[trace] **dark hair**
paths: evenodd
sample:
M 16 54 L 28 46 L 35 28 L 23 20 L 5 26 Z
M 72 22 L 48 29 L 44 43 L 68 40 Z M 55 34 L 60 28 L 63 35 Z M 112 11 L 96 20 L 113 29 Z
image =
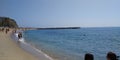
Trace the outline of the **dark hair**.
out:
M 92 54 L 88 53 L 86 54 L 85 55 L 85 60 L 94 60 L 94 56 Z
M 118 60 L 116 54 L 112 52 L 108 52 L 107 54 L 107 58 L 109 58 L 111 60 Z

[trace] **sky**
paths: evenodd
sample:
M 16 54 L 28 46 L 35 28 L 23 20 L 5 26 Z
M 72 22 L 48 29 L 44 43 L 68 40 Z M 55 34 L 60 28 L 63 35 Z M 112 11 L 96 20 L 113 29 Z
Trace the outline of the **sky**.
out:
M 67 26 L 72 27 L 76 26 L 79 27 L 120 27 L 120 0 L 0 0 L 0 16 L 10 17 L 11 18 L 16 20 L 20 27 L 69 27 Z

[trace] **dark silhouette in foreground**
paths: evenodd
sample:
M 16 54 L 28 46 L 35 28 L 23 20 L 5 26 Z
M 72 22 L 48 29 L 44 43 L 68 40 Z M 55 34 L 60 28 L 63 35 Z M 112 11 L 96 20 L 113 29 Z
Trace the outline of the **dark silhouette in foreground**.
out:
M 108 52 L 107 54 L 107 58 L 106 56 L 107 60 L 118 60 L 118 58 L 116 54 L 112 52 Z
M 86 54 L 85 55 L 85 60 L 94 60 L 94 56 L 92 54 L 88 53 Z

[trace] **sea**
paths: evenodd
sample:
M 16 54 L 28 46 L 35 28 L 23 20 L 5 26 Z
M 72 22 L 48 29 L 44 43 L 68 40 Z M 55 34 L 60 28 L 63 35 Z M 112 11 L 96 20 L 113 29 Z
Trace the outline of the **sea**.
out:
M 94 59 L 97 60 L 106 60 L 106 56 L 108 52 L 112 52 L 116 53 L 117 56 L 120 56 L 120 27 L 102 27 L 96 28 L 98 27 L 94 27 L 92 28 L 88 28 L 72 29 L 54 29 L 38 30 L 28 30 L 23 32 L 24 38 L 26 43 L 30 44 L 36 48 L 36 49 L 40 50 L 46 54 L 51 57 L 55 60 L 84 60 L 84 56 L 86 53 L 90 53 L 94 55 Z

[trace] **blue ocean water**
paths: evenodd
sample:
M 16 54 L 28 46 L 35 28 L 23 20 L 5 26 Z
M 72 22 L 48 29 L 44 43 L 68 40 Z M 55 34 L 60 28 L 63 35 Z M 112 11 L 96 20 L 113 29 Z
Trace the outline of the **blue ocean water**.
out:
M 24 37 L 26 41 L 27 42 L 33 45 L 37 48 L 41 50 L 47 54 L 52 57 L 56 60 L 84 60 L 84 57 L 85 53 L 92 53 L 94 56 L 95 60 L 106 60 L 106 54 L 110 51 L 111 51 L 117 54 L 118 55 L 120 55 L 120 28 L 118 27 L 112 27 L 114 28 L 110 27 L 112 28 L 89 28 L 73 29 L 68 29 L 52 30 L 29 30 L 24 32 Z

